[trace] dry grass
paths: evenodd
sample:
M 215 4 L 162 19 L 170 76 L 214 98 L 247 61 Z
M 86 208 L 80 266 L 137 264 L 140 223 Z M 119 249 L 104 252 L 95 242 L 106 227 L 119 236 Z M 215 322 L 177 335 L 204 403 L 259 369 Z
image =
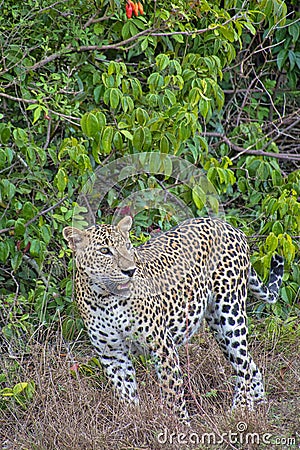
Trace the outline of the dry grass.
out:
M 44 345 L 32 342 L 28 353 L 14 348 L 15 357 L 4 353 L 0 363 L 0 373 L 6 373 L 12 385 L 21 381 L 34 381 L 36 390 L 34 396 L 27 404 L 27 408 L 23 409 L 10 399 L 0 414 L 0 441 L 3 449 L 16 450 L 127 450 L 131 449 L 172 450 L 212 448 L 219 449 L 267 449 L 300 448 L 300 394 L 299 379 L 300 367 L 299 344 L 294 343 L 279 352 L 276 348 L 267 349 L 266 345 L 255 346 L 252 352 L 257 362 L 264 369 L 269 399 L 268 404 L 262 406 L 254 413 L 236 414 L 236 418 L 230 414 L 233 382 L 231 370 L 209 333 L 203 332 L 189 346 L 181 351 L 182 364 L 187 375 L 186 380 L 187 399 L 192 421 L 190 429 L 178 423 L 176 418 L 161 409 L 159 390 L 154 371 L 137 363 L 137 368 L 141 400 L 140 410 L 132 409 L 118 401 L 100 373 L 96 376 L 93 370 L 86 369 L 72 376 L 69 369 L 76 360 L 83 364 L 91 358 L 92 351 L 88 344 L 74 346 L 71 352 L 58 335 L 48 336 Z M 229 433 L 236 433 L 241 421 L 247 425 L 247 429 L 243 434 L 244 443 L 234 442 L 235 436 L 229 437 Z M 215 433 L 216 445 L 211 441 L 201 441 L 203 433 Z M 260 444 L 250 438 L 245 442 L 247 432 L 259 434 Z M 285 445 L 286 438 L 296 438 L 295 445 Z M 280 445 L 271 442 L 276 438 L 282 438 Z M 222 433 L 226 433 L 225 440 L 221 442 Z

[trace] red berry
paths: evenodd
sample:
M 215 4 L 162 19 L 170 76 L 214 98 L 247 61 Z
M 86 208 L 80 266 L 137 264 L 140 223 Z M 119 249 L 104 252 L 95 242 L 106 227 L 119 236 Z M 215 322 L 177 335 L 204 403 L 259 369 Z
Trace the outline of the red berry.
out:
M 138 2 L 137 6 L 138 4 L 138 9 L 141 15 L 145 14 L 144 13 L 144 9 L 143 6 L 141 2 Z
M 132 7 L 130 3 L 126 3 L 126 15 L 129 20 L 132 16 L 132 14 L 133 10 Z

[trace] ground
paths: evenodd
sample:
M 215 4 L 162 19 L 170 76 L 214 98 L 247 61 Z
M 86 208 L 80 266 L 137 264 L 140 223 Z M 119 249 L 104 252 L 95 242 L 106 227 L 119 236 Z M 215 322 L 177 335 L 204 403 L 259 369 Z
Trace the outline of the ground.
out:
M 185 377 L 187 403 L 192 419 L 190 428 L 179 424 L 176 419 L 164 414 L 160 407 L 159 394 L 156 378 L 150 362 L 136 361 L 141 398 L 141 407 L 139 411 L 131 409 L 114 397 L 101 372 L 87 338 L 83 337 L 72 344 L 66 343 L 57 331 L 43 336 L 43 344 L 32 341 L 24 353 L 24 348 L 12 347 L 2 357 L 0 364 L 0 373 L 6 373 L 14 384 L 19 382 L 34 381 L 35 393 L 25 406 L 20 406 L 10 397 L 2 400 L 0 414 L 0 434 L 1 450 L 134 450 L 235 449 L 300 449 L 300 357 L 298 340 L 283 341 L 279 339 L 269 340 L 264 331 L 260 331 L 260 340 L 251 337 L 251 351 L 263 372 L 269 401 L 253 413 L 237 414 L 235 418 L 230 413 L 233 384 L 231 368 L 224 358 L 210 333 L 204 327 L 198 336 L 187 346 L 180 351 Z

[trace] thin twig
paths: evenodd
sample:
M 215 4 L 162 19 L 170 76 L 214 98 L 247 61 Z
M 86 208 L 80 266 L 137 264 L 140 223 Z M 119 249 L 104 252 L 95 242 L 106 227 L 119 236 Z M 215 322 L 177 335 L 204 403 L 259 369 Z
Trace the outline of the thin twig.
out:
M 46 141 L 43 147 L 43 148 L 45 151 L 48 147 L 50 143 L 51 137 L 51 127 L 52 121 L 51 117 L 49 118 L 48 119 L 47 132 Z
M 58 5 L 62 3 L 65 3 L 69 1 L 67 0 L 60 0 L 48 6 L 43 8 L 36 13 L 40 14 L 44 12 L 47 11 L 48 11 Z
M 0 96 L 4 97 L 13 101 L 21 102 L 29 104 L 37 104 L 40 102 L 39 101 L 31 99 L 26 99 L 18 97 L 12 96 L 3 92 L 0 92 Z M 67 114 L 60 113 L 49 108 L 48 107 L 48 111 L 53 114 L 63 118 L 74 124 L 74 125 L 78 125 L 81 119 L 77 117 L 73 116 L 65 115 Z
M 279 137 L 283 135 L 285 136 L 288 130 L 292 129 L 293 128 L 300 122 L 300 118 L 299 113 L 300 115 L 300 109 L 299 109 L 280 121 L 278 125 L 276 126 L 276 122 L 272 124 L 277 128 L 275 129 L 277 130 L 271 130 L 270 132 L 265 135 L 265 137 L 270 137 L 275 131 L 278 133 L 272 138 L 272 142 L 275 142 Z M 290 121 L 292 116 L 296 116 L 296 119 L 282 130 L 278 131 L 278 127 L 281 125 L 285 124 L 286 122 Z M 263 150 L 269 146 L 269 143 L 266 143 L 262 148 L 261 150 Z
M 56 204 L 41 211 L 34 217 L 27 222 L 26 222 L 24 226 L 26 227 L 28 226 L 37 220 L 39 217 L 44 215 L 56 208 L 62 203 L 70 197 L 67 194 L 66 196 L 59 200 Z M 13 227 L 5 228 L 0 230 L 0 234 L 6 233 L 14 230 L 15 228 L 15 226 L 11 226 Z

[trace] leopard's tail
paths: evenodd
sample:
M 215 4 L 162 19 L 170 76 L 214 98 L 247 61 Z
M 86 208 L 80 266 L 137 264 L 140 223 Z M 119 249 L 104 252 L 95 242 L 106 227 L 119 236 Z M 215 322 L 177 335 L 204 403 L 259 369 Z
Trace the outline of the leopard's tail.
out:
M 280 287 L 282 283 L 283 274 L 284 270 L 284 259 L 276 253 L 271 260 L 271 264 L 269 280 L 268 284 L 264 285 L 259 279 L 254 269 L 251 266 L 251 269 L 248 280 L 248 287 L 251 292 L 257 299 L 262 300 L 268 303 L 275 303 L 277 299 Z

